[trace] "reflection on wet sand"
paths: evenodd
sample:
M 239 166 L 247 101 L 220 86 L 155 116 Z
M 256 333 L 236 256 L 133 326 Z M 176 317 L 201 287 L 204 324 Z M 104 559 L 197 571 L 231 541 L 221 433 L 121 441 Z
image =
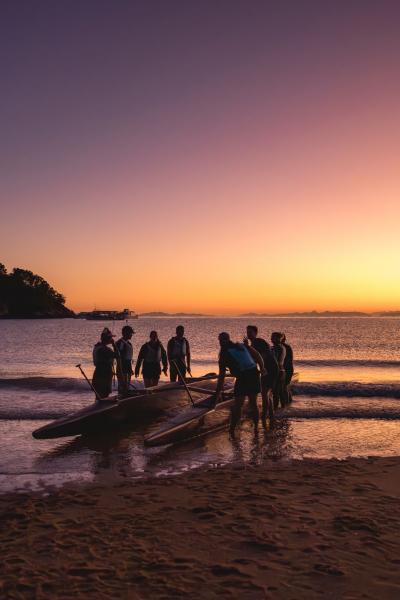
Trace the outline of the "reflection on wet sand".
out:
M 265 459 L 275 459 L 284 457 L 287 453 L 290 425 L 287 420 L 281 420 L 271 430 L 254 435 L 253 429 L 245 422 L 236 440 L 229 440 L 225 425 L 211 431 L 198 430 L 195 435 L 177 444 L 156 448 L 146 448 L 143 444 L 143 436 L 148 430 L 134 431 L 127 429 L 122 429 L 95 436 L 77 438 L 42 453 L 34 461 L 36 469 L 52 471 L 83 470 L 90 472 L 94 480 L 109 477 L 133 478 L 143 476 L 156 476 L 174 473 L 179 473 L 202 466 L 216 466 L 232 462 L 244 462 L 257 465 Z

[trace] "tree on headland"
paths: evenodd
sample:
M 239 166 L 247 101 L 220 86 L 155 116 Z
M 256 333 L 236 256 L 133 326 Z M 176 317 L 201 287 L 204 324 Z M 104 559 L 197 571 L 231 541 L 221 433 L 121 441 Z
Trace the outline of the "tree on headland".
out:
M 0 262 L 0 316 L 4 317 L 13 318 L 23 317 L 27 318 L 54 317 L 73 317 L 74 313 L 65 306 L 65 297 L 54 289 L 45 279 L 28 270 L 19 268 L 14 268 L 12 272 L 8 274 L 4 265 Z

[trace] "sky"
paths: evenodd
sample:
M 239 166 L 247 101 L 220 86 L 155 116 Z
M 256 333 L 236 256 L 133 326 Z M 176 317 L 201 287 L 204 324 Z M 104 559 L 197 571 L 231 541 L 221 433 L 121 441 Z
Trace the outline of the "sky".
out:
M 3 84 L 0 99 L 0 260 L 10 269 L 21 266 L 41 275 L 67 297 L 67 305 L 75 310 L 132 308 L 140 312 L 159 310 L 232 314 L 249 311 L 276 312 L 300 310 L 400 310 L 400 168 L 400 4 L 395 0 L 251 0 L 47 0 L 3 0 L 0 7 L 0 70 Z

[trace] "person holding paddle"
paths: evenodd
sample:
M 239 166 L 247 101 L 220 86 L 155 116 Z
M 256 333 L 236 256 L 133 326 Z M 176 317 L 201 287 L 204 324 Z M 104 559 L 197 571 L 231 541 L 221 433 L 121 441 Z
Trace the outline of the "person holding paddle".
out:
M 184 328 L 181 324 L 176 327 L 176 335 L 169 340 L 167 347 L 167 353 L 170 366 L 170 378 L 171 382 L 176 382 L 180 375 L 185 376 L 187 371 L 191 376 L 191 370 L 190 365 L 191 361 L 190 346 L 188 341 L 184 336 Z
M 253 347 L 238 343 L 233 343 L 228 333 L 223 332 L 219 334 L 220 351 L 219 360 L 219 375 L 216 390 L 216 404 L 219 400 L 220 402 L 227 368 L 236 379 L 234 387 L 234 395 L 235 401 L 231 410 L 230 431 L 230 437 L 235 438 L 235 429 L 241 418 L 242 408 L 247 396 L 248 398 L 253 418 L 255 432 L 257 432 L 259 417 L 259 412 L 257 402 L 257 397 L 260 390 L 260 373 L 265 376 L 266 372 L 262 356 Z
M 93 362 L 95 366 L 92 381 L 92 385 L 97 395 L 97 399 L 106 399 L 110 394 L 112 390 L 113 367 L 115 358 L 117 358 L 116 349 L 112 332 L 107 327 L 102 330 L 100 341 L 96 343 L 93 349 Z M 112 348 L 109 347 L 111 344 Z

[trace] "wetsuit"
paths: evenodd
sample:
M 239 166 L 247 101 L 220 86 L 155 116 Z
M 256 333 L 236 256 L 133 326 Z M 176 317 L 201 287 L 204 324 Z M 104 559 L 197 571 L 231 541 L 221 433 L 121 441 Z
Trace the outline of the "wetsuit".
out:
M 93 351 L 93 360 L 95 367 L 93 375 L 92 384 L 99 398 L 105 398 L 112 392 L 113 364 L 115 357 L 115 352 L 106 345 L 101 342 L 95 344 Z
M 135 371 L 136 376 L 139 374 L 140 368 L 143 362 L 142 374 L 145 379 L 158 379 L 161 374 L 161 362 L 165 370 L 168 366 L 167 356 L 163 345 L 159 341 L 154 343 L 150 341 L 142 345 L 137 360 Z
M 185 377 L 187 371 L 190 354 L 190 346 L 188 340 L 184 337 L 180 338 L 175 336 L 169 340 L 167 348 L 168 359 L 170 364 L 170 381 L 175 382 L 178 378 L 178 372 L 173 361 L 177 363 L 179 370 L 183 377 Z

